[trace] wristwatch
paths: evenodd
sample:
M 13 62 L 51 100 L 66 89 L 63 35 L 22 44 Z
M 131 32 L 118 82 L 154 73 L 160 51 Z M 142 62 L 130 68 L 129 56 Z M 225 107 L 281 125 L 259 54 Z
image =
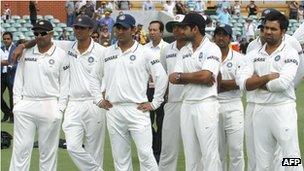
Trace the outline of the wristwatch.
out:
M 179 73 L 175 76 L 177 77 L 175 78 L 178 83 L 181 81 L 181 73 Z

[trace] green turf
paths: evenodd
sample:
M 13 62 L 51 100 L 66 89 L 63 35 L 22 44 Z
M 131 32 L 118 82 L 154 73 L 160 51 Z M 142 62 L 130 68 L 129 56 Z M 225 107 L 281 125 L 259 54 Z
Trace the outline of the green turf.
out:
M 303 160 L 304 154 L 304 82 L 299 87 L 297 91 L 297 100 L 298 122 L 299 140 L 301 151 L 301 155 Z M 76 166 L 72 162 L 66 150 L 60 148 L 58 154 L 58 171 L 72 171 L 77 170 Z M 106 136 L 105 148 L 104 159 L 104 171 L 110 171 L 114 170 L 111 149 L 108 136 Z M 1 170 L 5 171 L 8 170 L 12 151 L 12 148 L 1 150 Z M 38 161 L 39 159 L 38 150 L 34 148 L 32 155 L 31 165 L 30 170 L 33 171 L 39 171 Z M 134 170 L 139 170 L 139 163 L 137 157 L 136 150 L 133 143 L 132 148 L 132 152 L 133 166 Z M 1 124 L 1 129 L 8 132 L 12 134 L 13 130 L 13 124 L 6 123 Z M 185 170 L 184 165 L 184 161 L 183 152 L 181 151 L 179 156 L 178 165 L 178 170 Z M 61 137 L 64 137 L 63 132 Z

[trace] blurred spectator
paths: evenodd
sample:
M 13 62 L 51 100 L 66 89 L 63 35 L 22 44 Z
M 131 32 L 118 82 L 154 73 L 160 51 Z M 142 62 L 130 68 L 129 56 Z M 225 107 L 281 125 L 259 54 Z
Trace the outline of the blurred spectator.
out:
M 289 19 L 298 19 L 298 10 L 299 6 L 297 2 L 295 1 L 291 1 L 289 4 L 290 13 L 289 14 Z
M 114 1 L 107 1 L 106 4 L 106 9 L 110 9 L 111 11 L 115 10 L 115 5 Z
M 147 43 L 148 39 L 146 34 L 142 27 L 143 26 L 142 24 L 138 24 L 137 27 L 135 35 L 135 40 L 139 42 L 140 44 L 145 45 Z
M 118 10 L 130 10 L 131 9 L 131 5 L 130 1 L 117 1 L 117 4 Z
M 301 5 L 300 4 L 298 11 L 298 20 L 303 20 L 304 16 L 304 7 Z
M 99 43 L 100 41 L 99 42 L 100 36 L 99 32 L 95 30 L 96 31 L 93 31 L 92 35 L 91 33 L 91 38 L 92 38 L 94 42 Z
M 194 11 L 196 7 L 196 0 L 187 0 L 186 2 L 186 6 L 189 11 Z
M 80 10 L 83 5 L 85 5 L 85 2 L 84 4 L 82 0 L 78 0 L 75 4 L 75 18 L 79 17 L 77 16 L 81 14 L 81 11 Z
M 111 32 L 109 32 L 108 26 L 104 25 L 101 27 L 100 38 L 100 44 L 106 47 L 110 46 L 111 44 Z
M 236 40 L 234 40 L 240 44 L 242 40 L 242 38 L 241 34 L 237 34 L 236 36 Z
M 155 10 L 155 7 L 153 2 L 151 1 L 153 0 L 146 0 L 143 4 L 142 9 L 145 11 L 151 10 Z
M 16 69 L 16 65 L 13 64 L 12 59 L 12 54 L 16 47 L 13 43 L 13 36 L 11 32 L 4 32 L 2 36 L 3 42 L 4 45 L 0 47 L 4 53 L 4 56 L 1 56 L 1 110 L 4 114 L 4 116 L 1 121 L 2 122 L 6 122 L 9 118 L 12 123 L 13 120 L 13 112 L 12 114 L 13 106 L 13 85 Z M 6 102 L 4 100 L 3 95 L 6 89 L 8 89 L 10 106 L 8 106 Z
M 90 2 L 94 9 L 95 12 L 96 8 L 96 0 L 88 0 L 86 1 L 90 1 Z
M 115 23 L 114 19 L 110 17 L 110 16 L 112 12 L 110 9 L 106 9 L 105 13 L 103 14 L 106 16 L 98 21 L 98 26 L 100 27 L 104 25 L 106 25 L 108 28 L 110 33 L 112 33 L 114 23 Z
M 165 11 L 172 16 L 174 16 L 174 11 L 175 3 L 170 0 L 168 1 L 166 1 L 163 5 L 163 10 Z
M 39 7 L 38 9 L 37 4 L 38 6 L 37 1 L 30 1 L 29 4 L 30 19 L 32 25 L 35 25 L 36 24 L 37 16 L 37 12 L 39 11 Z
M 250 3 L 246 6 L 246 10 L 248 13 L 248 17 L 251 15 L 257 15 L 258 11 L 258 6 L 253 2 L 255 1 L 250 1 Z
M 224 9 L 227 9 L 229 14 L 230 12 L 230 1 L 228 0 L 220 0 L 222 1 L 217 1 L 217 6 L 216 4 L 217 8 L 216 12 L 218 15 L 224 11 Z
M 67 14 L 67 25 L 68 27 L 72 27 L 73 23 L 74 23 L 75 13 L 75 6 L 73 0 L 67 0 L 65 5 L 65 9 Z
M 203 1 L 201 0 L 196 0 L 195 8 L 194 11 L 200 13 L 204 13 L 205 8 L 205 4 L 204 0 Z
M 232 14 L 239 15 L 237 14 L 241 14 L 241 5 L 239 1 L 235 1 L 232 8 Z
M 91 1 L 86 1 L 86 4 L 80 8 L 80 14 L 90 16 L 88 17 L 93 18 L 93 16 L 95 12 L 94 6 Z
M 231 17 L 229 13 L 227 8 L 225 7 L 223 10 L 223 12 L 219 13 L 218 17 L 218 21 L 222 24 L 227 24 L 228 25 L 230 21 Z
M 241 43 L 240 41 L 240 45 L 241 53 L 246 54 L 246 51 L 249 43 L 247 42 L 246 38 L 242 38 Z
M 69 40 L 68 36 L 67 35 L 67 30 L 65 29 L 63 29 L 62 33 L 59 38 L 59 40 Z
M 243 34 L 244 32 L 247 40 L 248 41 L 252 38 L 254 38 L 256 26 L 255 25 L 253 22 L 253 18 L 249 17 L 246 19 L 246 21 L 244 25 L 244 29 Z
M 187 9 L 183 3 L 182 1 L 177 1 L 175 5 L 176 14 L 181 14 L 185 15 L 187 13 Z
M 4 5 L 3 16 L 3 20 L 5 24 L 6 22 L 6 20 L 10 20 L 11 18 L 11 11 L 8 4 L 6 4 Z
M 97 12 L 101 19 L 102 17 L 103 19 L 103 16 L 107 7 L 106 8 L 106 3 L 108 2 L 103 1 L 102 0 L 101 5 L 97 10 Z

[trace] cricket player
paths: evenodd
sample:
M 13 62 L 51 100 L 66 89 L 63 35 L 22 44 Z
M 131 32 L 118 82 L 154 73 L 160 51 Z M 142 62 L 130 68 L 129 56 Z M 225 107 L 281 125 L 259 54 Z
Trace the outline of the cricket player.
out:
M 68 57 L 64 51 L 52 43 L 53 31 L 52 24 L 48 21 L 44 20 L 40 20 L 32 29 L 36 38 L 37 46 L 25 50 L 19 61 L 13 90 L 14 94 L 14 126 L 13 149 L 10 167 L 10 171 L 29 171 L 31 155 L 36 129 L 38 134 L 39 150 L 39 170 L 44 171 L 57 171 L 57 154 L 62 116 L 67 104 L 69 84 L 69 62 Z
M 283 40 L 285 32 L 288 27 L 288 19 L 282 14 L 269 13 L 264 20 L 266 20 L 263 32 L 266 43 L 260 48 L 255 49 L 245 56 L 246 61 L 244 65 L 244 71 L 242 71 L 240 86 L 248 91 L 252 91 L 252 99 L 254 104 L 251 109 L 255 158 L 256 162 L 256 166 L 255 170 L 274 170 L 273 166 L 274 154 L 278 144 L 281 149 L 283 158 L 296 158 L 300 156 L 297 127 L 297 116 L 295 99 L 294 80 L 299 64 L 299 57 L 298 52 Z M 303 170 L 302 166 L 297 167 L 292 167 L 280 168 L 284 170 Z
M 101 54 L 103 54 L 105 48 L 94 41 L 90 37 L 93 31 L 94 23 L 92 19 L 86 16 L 79 16 L 76 20 L 73 26 L 75 35 L 77 41 L 54 41 L 55 44 L 65 50 L 68 55 L 70 63 L 70 68 L 69 87 L 68 91 L 69 101 L 65 114 L 64 121 L 62 126 L 65 133 L 67 146 L 67 150 L 74 163 L 80 170 L 84 171 L 91 170 L 89 171 L 103 170 L 103 151 L 106 125 L 105 118 L 105 111 L 97 107 L 93 102 L 93 97 L 90 92 L 90 87 L 89 83 L 90 75 Z M 35 40 L 25 44 L 24 47 L 18 46 L 15 52 L 15 58 L 17 58 L 20 53 L 20 49 L 31 47 L 35 44 Z M 84 143 L 85 148 L 81 147 Z
M 248 170 L 255 170 L 255 162 L 256 164 L 254 148 L 251 148 L 254 146 L 253 131 L 252 119 L 252 115 L 254 108 L 254 102 L 253 104 L 254 99 L 253 92 L 244 90 L 242 85 L 241 87 L 240 85 L 241 90 L 245 91 L 246 93 L 247 104 L 245 112 L 245 137 L 246 147 L 248 159 Z M 251 51 L 255 49 L 260 48 L 265 44 L 265 39 L 263 29 L 265 22 L 265 18 L 268 14 L 272 13 L 274 15 L 279 15 L 282 13 L 281 12 L 275 9 L 271 8 L 264 10 L 260 19 L 260 23 L 258 27 L 260 30 L 260 36 L 251 42 L 248 46 L 247 50 L 247 54 Z M 302 50 L 301 46 L 297 40 L 293 37 L 288 35 L 289 34 L 285 34 L 283 40 L 287 42 L 300 53 Z M 279 145 L 277 145 L 277 149 L 275 155 L 274 164 L 277 171 L 281 166 L 280 162 L 281 160 L 281 151 Z M 299 67 L 294 81 L 295 83 L 295 87 L 300 84 L 301 74 Z M 299 63 L 301 64 L 300 65 L 304 63 L 304 61 Z M 247 57 L 246 55 L 245 58 Z
M 164 25 L 161 21 L 155 20 L 156 21 L 151 21 L 149 25 L 149 37 L 151 41 L 147 44 L 144 46 L 154 51 L 151 53 L 155 54 L 155 57 L 159 60 L 160 58 L 160 54 L 164 51 L 164 47 L 168 45 L 169 44 L 162 39 L 162 38 L 164 30 Z M 152 125 L 152 136 L 153 134 L 152 146 L 153 152 L 156 159 L 157 163 L 159 162 L 161 152 L 162 136 L 162 129 L 164 114 L 164 102 L 159 108 L 154 111 L 150 111 L 151 123 L 153 125 L 155 120 L 155 122 L 157 127 L 156 130 Z M 147 96 L 149 101 L 152 101 L 155 89 L 153 80 L 152 80 L 150 76 L 150 80 L 148 84 Z
M 159 164 L 159 171 L 177 171 L 177 160 L 178 158 L 181 139 L 180 126 L 180 111 L 182 102 L 181 95 L 183 89 L 183 85 L 176 85 L 169 83 L 168 90 L 167 98 L 167 102 L 164 106 L 164 111 L 165 113 L 163 122 L 162 137 L 162 143 L 160 159 Z M 160 60 L 168 75 L 172 73 L 176 64 L 177 59 L 177 55 L 182 47 L 185 46 L 186 43 L 182 27 L 176 25 L 184 19 L 184 15 L 179 14 L 174 17 L 174 20 L 167 23 L 166 26 L 167 31 L 171 33 L 172 32 L 174 37 L 176 41 L 164 47 L 164 49 L 160 56 Z
M 123 14 L 118 16 L 114 25 L 114 31 L 117 38 L 118 42 L 105 50 L 97 64 L 95 70 L 92 74 L 91 89 L 95 97 L 95 102 L 98 106 L 108 110 L 106 114 L 107 120 L 107 125 L 109 133 L 114 161 L 115 171 L 133 171 L 131 157 L 131 137 L 134 141 L 137 149 L 141 171 L 157 171 L 158 167 L 152 151 L 152 134 L 150 116 L 149 111 L 157 109 L 161 105 L 167 86 L 168 78 L 159 60 L 154 57 L 152 51 L 135 41 L 132 36 L 135 34 L 135 19 L 130 14 Z M 148 80 L 151 74 L 155 84 L 155 92 L 152 102 L 148 102 L 146 93 Z
M 302 46 L 304 43 L 304 21 L 294 33 L 292 36 L 296 38 L 300 43 Z
M 169 77 L 170 82 L 173 84 L 184 84 L 182 96 L 183 101 L 181 108 L 181 132 L 183 141 L 186 164 L 186 171 L 202 170 L 211 171 L 215 171 L 222 170 L 221 164 L 218 151 L 218 125 L 219 115 L 218 111 L 219 105 L 217 99 L 217 85 L 216 80 L 221 64 L 221 50 L 205 36 L 205 21 L 201 15 L 197 13 L 188 13 L 181 23 L 184 29 L 185 39 L 190 41 L 190 43 L 183 47 L 178 54 L 178 59 L 173 73 Z M 203 168 L 200 168 L 201 160 L 203 163 Z
M 304 46 L 304 21 L 300 26 L 294 33 L 292 36 L 293 37 L 297 39 L 298 40 L 302 47 L 302 51 L 298 51 L 298 52 L 300 56 L 300 63 L 297 73 L 295 81 L 296 81 L 295 83 L 295 87 L 301 83 L 299 82 L 303 82 L 304 78 L 304 48 L 303 50 Z
M 214 34 L 214 42 L 220 47 L 222 55 L 222 62 L 220 70 L 221 76 L 219 83 L 219 92 L 218 99 L 220 104 L 219 113 L 219 148 L 220 158 L 222 163 L 223 171 L 229 170 L 232 171 L 243 171 L 244 169 L 243 141 L 244 137 L 244 114 L 243 105 L 241 99 L 241 93 L 238 86 L 235 81 L 237 70 L 241 64 L 244 57 L 243 55 L 231 49 L 229 46 L 232 39 L 232 30 L 231 26 L 227 25 L 221 25 L 215 29 Z M 227 152 L 229 152 L 229 169 L 227 169 Z
M 69 103 L 66 110 L 64 121 L 62 126 L 64 131 L 67 143 L 67 151 L 75 164 L 81 171 L 98 171 L 103 170 L 103 157 L 104 149 L 103 151 L 106 125 L 105 118 L 105 111 L 97 107 L 93 102 L 93 97 L 90 92 L 90 75 L 93 69 L 100 57 L 104 52 L 105 48 L 99 44 L 93 41 L 93 39 L 89 36 L 92 34 L 94 26 L 94 21 L 90 18 L 86 16 L 82 16 L 77 18 L 73 26 L 75 35 L 77 41 L 73 42 L 65 42 L 57 41 L 56 43 L 66 49 L 70 59 L 70 73 L 71 71 L 70 80 Z M 82 146 L 84 143 L 84 149 Z
M 297 73 L 295 77 L 294 82 L 295 88 L 298 86 L 304 76 L 304 57 L 303 50 L 300 43 L 297 39 L 300 35 L 300 31 L 297 31 L 295 35 L 293 36 L 291 36 L 287 34 L 285 34 L 283 40 L 289 43 L 291 46 L 292 47 L 297 50 L 297 51 L 300 56 L 299 69 L 298 67 Z M 263 26 L 265 22 L 265 18 L 268 14 L 273 13 L 274 15 L 278 15 L 282 13 L 281 12 L 275 9 L 271 8 L 267 9 L 265 9 L 262 13 L 262 15 L 260 19 L 261 22 L 258 28 L 260 28 L 260 36 L 254 40 L 248 45 L 247 49 L 247 53 L 256 48 L 259 48 L 263 46 L 265 42 L 265 41 L 263 37 Z M 298 39 L 301 40 L 301 38 Z

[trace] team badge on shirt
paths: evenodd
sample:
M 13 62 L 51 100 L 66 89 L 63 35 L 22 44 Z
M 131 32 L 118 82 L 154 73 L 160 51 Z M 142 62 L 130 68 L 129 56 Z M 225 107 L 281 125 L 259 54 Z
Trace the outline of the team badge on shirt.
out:
M 232 62 L 228 62 L 227 65 L 228 68 L 231 68 L 233 66 Z
M 277 55 L 274 59 L 275 61 L 279 61 L 281 57 L 279 56 L 281 55 Z
M 131 55 L 130 58 L 131 61 L 133 61 L 137 58 L 136 57 L 135 55 Z
M 199 56 L 199 60 L 200 62 L 203 58 L 203 52 L 200 52 Z
M 49 62 L 49 64 L 53 65 L 55 62 L 55 60 L 54 59 L 50 59 Z
M 94 62 L 94 58 L 93 57 L 89 57 L 88 60 L 89 63 L 93 63 Z

